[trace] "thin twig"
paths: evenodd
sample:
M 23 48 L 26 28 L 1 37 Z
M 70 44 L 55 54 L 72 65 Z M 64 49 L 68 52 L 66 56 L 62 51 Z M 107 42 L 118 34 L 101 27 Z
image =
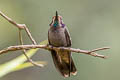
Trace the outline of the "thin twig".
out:
M 0 49 L 0 54 L 6 53 L 10 51 L 14 51 L 26 49 L 32 49 L 39 48 L 47 50 L 57 50 L 55 51 L 60 50 L 64 50 L 73 52 L 87 54 L 95 57 L 106 58 L 106 56 L 98 54 L 99 53 L 95 53 L 95 50 L 93 53 L 93 50 L 90 51 L 78 49 L 73 48 L 61 47 L 55 47 L 48 45 L 19 45 L 17 46 L 11 46 L 5 49 L 1 50 Z M 101 48 L 93 49 L 98 51 L 102 50 L 111 49 L 108 47 L 105 47 Z M 91 51 L 92 51 L 92 52 L 91 53 Z
M 43 67 L 45 66 L 43 64 L 39 64 L 34 61 L 27 56 L 26 51 L 27 50 L 23 49 L 23 53 L 29 62 L 32 63 L 34 66 Z M 23 45 L 23 41 L 22 36 L 21 29 L 19 29 L 19 36 L 20 44 Z
M 23 25 L 26 27 L 24 27 L 27 34 L 30 39 L 34 45 L 37 45 L 36 41 L 34 39 L 31 34 L 29 30 L 26 26 L 27 25 Z
M 102 50 L 109 49 L 108 47 L 102 47 L 104 48 L 99 48 L 91 50 L 90 52 L 94 52 Z
M 32 43 L 36 45 L 37 44 L 33 37 L 32 36 L 28 28 L 27 28 L 25 24 L 18 24 L 18 23 L 14 21 L 10 18 L 0 11 L 0 15 L 6 19 L 8 21 L 15 26 L 20 29 L 25 29 L 25 31 L 26 31 L 28 36 L 32 42 Z
M 22 35 L 21 31 L 23 28 L 26 32 L 28 36 L 34 45 L 36 45 L 37 44 L 35 40 L 33 38 L 29 30 L 26 26 L 25 24 L 19 24 L 17 23 L 7 16 L 0 11 L 0 15 L 6 19 L 8 21 L 19 29 L 19 34 L 20 44 L 23 45 Z M 45 65 L 39 64 L 38 64 L 31 59 L 27 56 L 26 51 L 27 50 L 23 49 L 23 53 L 29 62 L 31 62 L 33 65 L 43 67 Z
M 19 24 L 18 24 L 10 18 L 4 14 L 0 11 L 0 15 L 3 17 L 12 24 L 16 26 L 17 28 L 24 29 L 24 26 L 23 26 Z

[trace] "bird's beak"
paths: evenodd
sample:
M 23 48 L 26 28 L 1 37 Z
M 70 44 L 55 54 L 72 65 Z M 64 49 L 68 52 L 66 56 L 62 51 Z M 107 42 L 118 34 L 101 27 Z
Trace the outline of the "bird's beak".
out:
M 56 10 L 56 15 L 55 20 L 58 21 L 58 12 Z

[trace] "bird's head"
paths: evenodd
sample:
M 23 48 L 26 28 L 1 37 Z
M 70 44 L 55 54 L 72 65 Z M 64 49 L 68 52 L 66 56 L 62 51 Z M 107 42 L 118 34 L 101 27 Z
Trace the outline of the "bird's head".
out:
M 56 16 L 53 16 L 52 21 L 50 24 L 51 27 L 64 27 L 66 25 L 63 23 L 62 16 L 59 16 L 57 10 L 56 12 Z

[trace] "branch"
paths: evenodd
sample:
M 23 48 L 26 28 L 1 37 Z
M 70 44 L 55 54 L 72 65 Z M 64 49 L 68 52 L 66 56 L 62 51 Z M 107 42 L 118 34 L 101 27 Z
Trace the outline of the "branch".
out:
M 17 27 L 21 29 L 24 29 L 24 26 L 19 24 L 18 24 L 10 18 L 8 17 L 0 11 L 0 15 L 3 17 L 12 24 Z
M 65 47 L 54 47 L 50 45 L 19 45 L 17 46 L 11 46 L 5 49 L 1 50 L 0 49 L 0 54 L 6 53 L 10 51 L 14 51 L 26 49 L 32 49 L 39 48 L 47 50 L 56 50 L 54 51 L 64 50 L 73 52 L 86 54 L 96 57 L 102 58 L 106 58 L 106 56 L 98 54 L 99 53 L 94 53 L 97 51 L 103 50 L 110 49 L 109 47 L 98 48 L 96 49 L 90 50 L 92 51 L 78 49 Z
M 0 11 L 0 15 L 3 17 L 12 24 L 19 29 L 19 34 L 20 44 L 23 45 L 22 35 L 21 31 L 23 28 L 26 32 L 29 38 L 35 46 L 37 44 L 33 37 L 32 36 L 29 30 L 25 24 L 19 24 L 17 23 L 7 16 Z M 31 59 L 27 56 L 26 51 L 27 50 L 23 49 L 23 53 L 30 63 L 31 62 L 33 65 L 43 67 L 41 64 L 38 64 Z
M 106 47 L 94 49 L 90 51 L 77 49 L 73 48 L 63 47 L 55 47 L 48 45 L 35 45 L 37 44 L 35 40 L 33 38 L 29 30 L 26 26 L 25 24 L 19 24 L 14 21 L 10 18 L 8 17 L 0 11 L 0 15 L 6 19 L 8 21 L 15 26 L 20 29 L 24 29 L 26 32 L 28 36 L 34 45 L 25 45 L 11 46 L 5 49 L 1 50 L 0 49 L 0 54 L 6 53 L 10 51 L 24 50 L 27 49 L 40 48 L 48 50 L 56 50 L 56 51 L 60 50 L 64 50 L 78 53 L 82 53 L 97 57 L 104 58 L 106 58 L 106 56 L 95 53 L 97 51 L 108 49 L 110 48 L 108 47 Z
M 4 18 L 9 22 L 15 26 L 20 29 L 24 29 L 26 32 L 28 36 L 32 42 L 33 44 L 37 44 L 35 40 L 33 38 L 29 30 L 25 24 L 18 24 L 18 23 L 14 21 L 10 18 L 4 14 L 0 11 L 0 15 Z

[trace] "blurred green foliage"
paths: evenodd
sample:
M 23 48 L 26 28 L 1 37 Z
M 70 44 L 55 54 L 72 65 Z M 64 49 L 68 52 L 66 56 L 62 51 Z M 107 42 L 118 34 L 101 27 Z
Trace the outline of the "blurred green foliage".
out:
M 8 74 L 8 73 L 16 71 L 21 70 L 25 68 L 27 68 L 32 66 L 34 65 L 29 62 L 24 62 L 28 60 L 27 59 L 23 53 L 22 55 L 16 58 L 5 63 L 0 65 L 0 78 Z M 26 53 L 29 58 L 33 56 L 39 49 L 30 49 L 32 50 L 28 50 Z M 44 61 L 40 61 L 36 63 L 43 65 L 44 67 L 47 63 Z M 41 44 L 47 44 L 48 42 L 49 41 L 45 40 L 40 43 Z
M 120 78 L 120 71 L 119 69 L 120 65 L 119 61 L 120 51 L 119 43 L 120 39 L 119 35 L 120 33 L 120 15 L 119 17 L 120 11 L 120 1 L 118 0 L 0 0 L 0 10 L 13 19 L 19 23 L 24 23 L 27 25 L 33 36 L 38 43 L 47 38 L 47 32 L 52 18 L 55 14 L 56 9 L 62 17 L 63 15 L 63 19 L 68 28 L 71 35 L 72 41 L 72 47 L 90 50 L 95 48 L 107 46 L 111 47 L 111 49 L 106 51 L 99 51 L 101 52 L 98 52 L 106 55 L 110 58 L 104 60 L 86 55 L 80 54 L 73 54 L 73 57 L 78 70 L 78 74 L 75 76 L 71 76 L 70 78 L 66 78 L 66 80 L 70 79 L 73 80 L 114 80 L 112 79 L 119 80 Z M 25 69 L 20 71 L 14 72 L 1 78 L 1 80 L 40 80 L 65 80 L 56 70 L 52 60 L 50 52 L 43 50 L 39 50 L 35 56 L 33 58 L 34 60 L 38 60 L 47 61 L 48 63 L 47 67 L 41 68 L 33 67 Z M 0 16 L 0 49 L 2 49 L 11 45 L 15 45 L 19 44 L 18 35 L 18 29 L 13 26 Z M 3 55 L 0 56 L 0 63 L 2 64 L 13 59 L 21 54 L 21 52 L 17 51 L 19 52 L 10 53 Z M 24 41 L 25 44 L 31 44 L 30 41 L 25 33 L 23 33 Z

